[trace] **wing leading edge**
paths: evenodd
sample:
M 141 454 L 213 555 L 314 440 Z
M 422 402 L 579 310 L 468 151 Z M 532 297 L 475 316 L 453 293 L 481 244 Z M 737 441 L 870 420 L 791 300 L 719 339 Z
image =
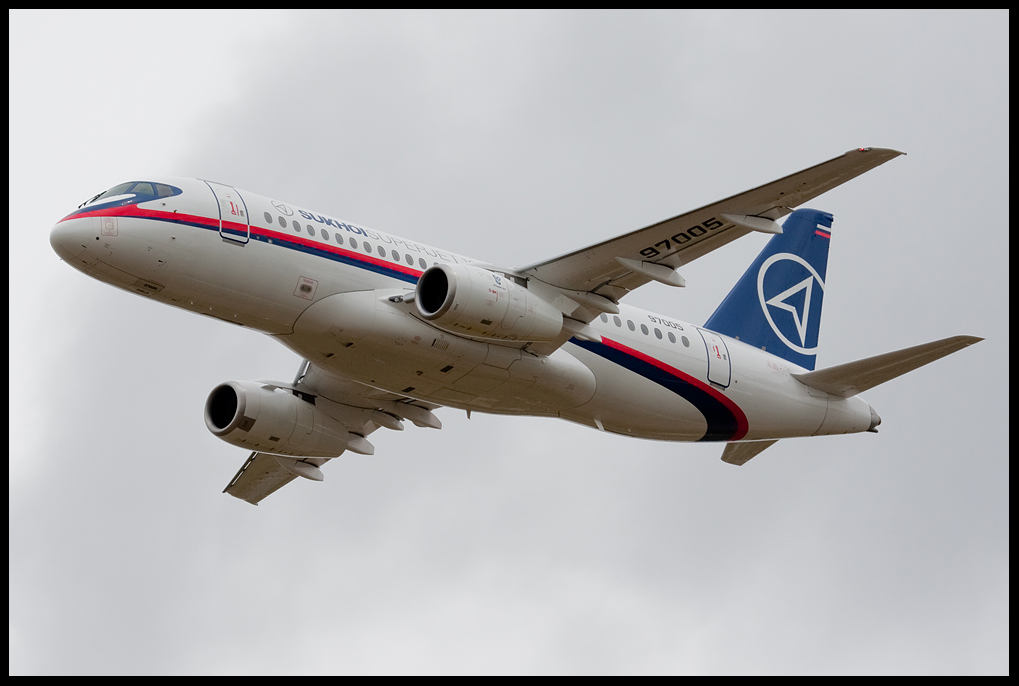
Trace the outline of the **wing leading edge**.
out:
M 775 220 L 787 215 L 796 207 L 904 153 L 890 149 L 860 147 L 828 161 L 731 197 L 616 238 L 516 270 L 518 274 L 536 279 L 556 289 L 575 294 L 594 293 L 616 303 L 628 292 L 653 280 L 678 286 L 684 285 L 675 269 L 753 231 L 778 234 L 782 230 Z M 596 311 L 587 321 L 598 315 Z

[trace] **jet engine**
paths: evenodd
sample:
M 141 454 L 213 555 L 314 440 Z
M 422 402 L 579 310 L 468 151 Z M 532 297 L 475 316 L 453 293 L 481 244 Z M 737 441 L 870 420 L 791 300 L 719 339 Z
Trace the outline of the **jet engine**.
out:
M 419 279 L 415 293 L 416 308 L 422 318 L 451 333 L 478 338 L 512 341 L 550 341 L 556 338 L 563 328 L 563 316 L 559 309 L 520 286 L 507 277 L 488 270 L 468 265 L 439 264 L 427 269 Z
M 361 445 L 370 445 L 363 437 L 350 433 L 344 425 L 328 416 L 312 404 L 288 391 L 268 384 L 250 381 L 228 381 L 216 387 L 209 395 L 204 412 L 206 425 L 213 434 L 233 445 L 250 450 L 280 455 L 304 457 L 337 457 L 347 449 L 362 453 Z

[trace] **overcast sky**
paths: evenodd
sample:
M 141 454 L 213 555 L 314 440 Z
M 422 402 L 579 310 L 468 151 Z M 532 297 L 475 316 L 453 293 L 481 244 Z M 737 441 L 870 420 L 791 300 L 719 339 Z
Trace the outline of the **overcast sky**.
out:
M 170 13 L 9 11 L 9 403 L 9 673 L 1009 673 L 1009 12 L 349 13 Z M 835 215 L 819 368 L 956 334 L 988 340 L 865 394 L 884 419 L 880 433 L 782 441 L 740 469 L 720 462 L 721 446 L 634 441 L 549 419 L 506 418 L 439 409 L 444 429 L 375 433 L 376 456 L 346 455 L 325 466 L 325 483 L 295 482 L 255 507 L 220 493 L 247 455 L 207 433 L 201 414 L 208 391 L 227 379 L 292 379 L 300 360 L 269 338 L 145 300 L 95 281 L 61 263 L 48 245 L 49 228 L 85 199 L 124 180 L 172 175 L 209 178 L 486 261 L 519 266 L 633 230 L 869 144 L 908 153 L 810 203 Z M 706 319 L 767 240 L 751 235 L 685 268 L 686 290 L 648 284 L 628 301 L 698 325 Z

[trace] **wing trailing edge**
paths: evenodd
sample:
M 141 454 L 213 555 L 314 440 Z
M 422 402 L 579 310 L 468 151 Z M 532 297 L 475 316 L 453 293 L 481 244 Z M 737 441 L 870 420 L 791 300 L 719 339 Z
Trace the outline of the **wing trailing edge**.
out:
M 223 492 L 257 506 L 259 502 L 298 477 L 297 473 L 286 469 L 274 456 L 264 453 L 252 452 L 240 469 L 230 482 Z

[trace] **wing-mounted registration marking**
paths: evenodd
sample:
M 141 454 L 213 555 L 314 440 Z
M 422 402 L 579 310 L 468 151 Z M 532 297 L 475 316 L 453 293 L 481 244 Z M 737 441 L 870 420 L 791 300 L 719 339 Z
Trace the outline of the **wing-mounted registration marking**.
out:
M 775 221 L 787 215 L 796 207 L 902 154 L 894 149 L 860 148 L 825 162 L 737 195 L 624 235 L 564 255 L 515 270 L 517 274 L 566 291 L 597 293 L 614 303 L 631 291 L 661 276 L 669 283 L 668 273 L 752 231 L 775 233 L 782 231 Z M 636 264 L 654 264 L 661 268 L 631 268 Z

